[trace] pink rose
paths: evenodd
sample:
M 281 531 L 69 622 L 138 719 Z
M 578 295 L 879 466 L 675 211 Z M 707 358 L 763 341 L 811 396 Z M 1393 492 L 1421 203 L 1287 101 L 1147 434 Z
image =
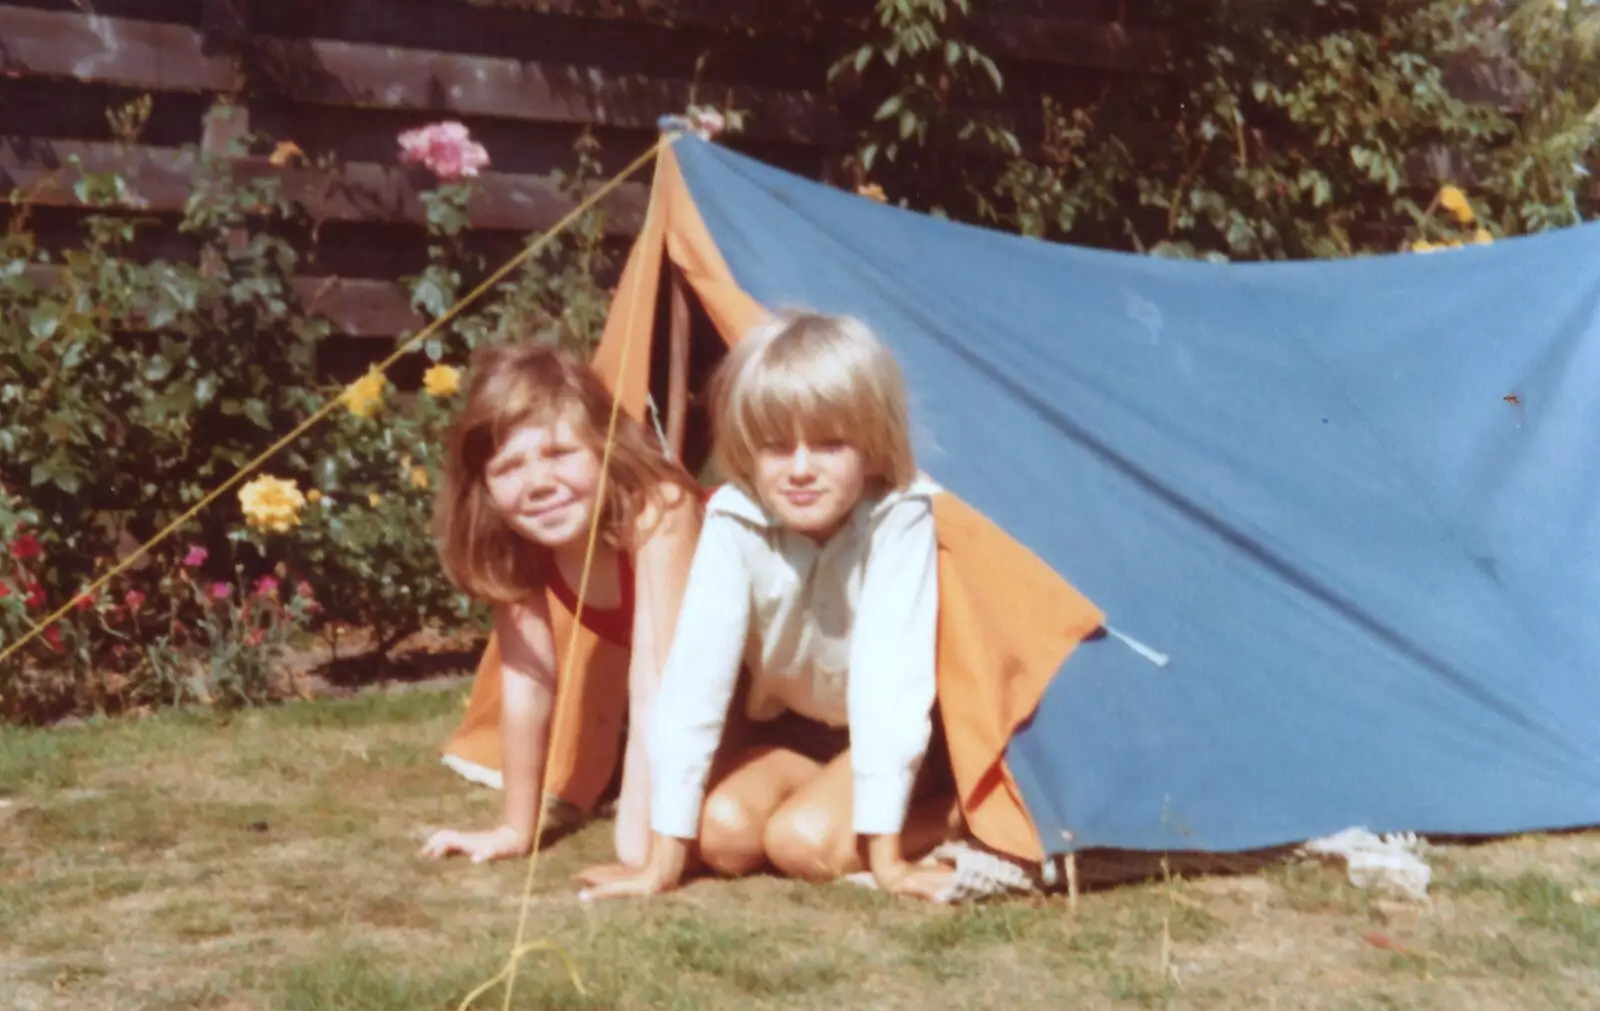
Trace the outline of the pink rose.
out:
M 131 611 L 136 611 L 141 608 L 146 599 L 145 594 L 136 589 L 130 589 L 125 595 L 124 600 L 125 606 Z
M 274 596 L 278 591 L 280 585 L 278 580 L 270 575 L 264 575 L 257 580 L 254 587 L 254 592 L 260 596 Z
M 231 596 L 232 588 L 230 584 L 218 581 L 211 584 L 210 590 L 210 594 L 213 599 L 220 600 L 226 599 Z
M 429 125 L 401 133 L 398 138 L 402 152 L 400 162 L 422 164 L 442 180 L 449 181 L 465 177 L 477 176 L 480 170 L 488 165 L 490 160 L 485 148 L 472 140 L 466 126 L 453 120 Z
M 196 568 L 204 564 L 208 557 L 208 552 L 204 548 L 197 545 L 191 545 L 182 562 L 183 567 Z

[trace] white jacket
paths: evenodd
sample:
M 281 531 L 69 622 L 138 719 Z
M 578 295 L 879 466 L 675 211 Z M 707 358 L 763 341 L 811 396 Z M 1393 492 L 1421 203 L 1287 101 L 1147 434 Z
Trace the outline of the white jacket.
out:
M 748 714 L 754 720 L 770 720 L 788 709 L 834 727 L 849 726 L 854 780 L 853 823 L 860 834 L 894 834 L 902 830 L 914 781 L 928 747 L 934 698 L 937 621 L 937 550 L 932 505 L 938 486 L 923 476 L 905 490 L 860 502 L 843 528 L 823 545 L 788 529 L 745 492 L 730 484 L 718 490 L 710 500 L 650 731 L 652 829 L 666 836 L 695 838 L 710 768 L 743 661 L 752 672 Z

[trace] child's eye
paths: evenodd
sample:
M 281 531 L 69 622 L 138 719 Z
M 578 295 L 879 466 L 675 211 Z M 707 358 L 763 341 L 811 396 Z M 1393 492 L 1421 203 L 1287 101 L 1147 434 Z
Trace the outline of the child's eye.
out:
M 847 448 L 847 444 L 845 440 L 839 439 L 825 439 L 818 442 L 813 446 L 816 451 L 828 453 L 835 453 L 840 452 Z

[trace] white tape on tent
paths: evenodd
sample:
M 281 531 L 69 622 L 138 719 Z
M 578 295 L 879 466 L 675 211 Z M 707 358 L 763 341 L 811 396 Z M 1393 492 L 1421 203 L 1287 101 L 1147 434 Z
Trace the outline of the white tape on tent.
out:
M 1106 627 L 1108 633 L 1122 642 L 1135 652 L 1159 667 L 1166 667 L 1170 662 L 1170 656 L 1154 649 L 1138 640 L 1108 625 Z

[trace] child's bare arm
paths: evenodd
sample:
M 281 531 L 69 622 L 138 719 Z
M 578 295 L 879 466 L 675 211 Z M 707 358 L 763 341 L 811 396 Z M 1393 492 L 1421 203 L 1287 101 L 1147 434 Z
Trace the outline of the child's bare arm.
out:
M 676 496 L 657 514 L 645 516 L 640 524 L 651 533 L 635 553 L 635 604 L 629 672 L 629 728 L 615 830 L 617 856 L 625 865 L 642 866 L 650 848 L 648 733 L 700 532 L 700 511 L 684 491 L 675 488 Z
M 541 594 L 525 603 L 496 608 L 496 630 L 501 649 L 501 737 L 504 814 L 500 827 L 479 833 L 445 829 L 434 834 L 423 848 L 423 855 L 436 858 L 460 852 L 477 863 L 528 853 L 536 825 L 542 780 L 547 754 L 556 683 L 555 653 L 547 602 Z

